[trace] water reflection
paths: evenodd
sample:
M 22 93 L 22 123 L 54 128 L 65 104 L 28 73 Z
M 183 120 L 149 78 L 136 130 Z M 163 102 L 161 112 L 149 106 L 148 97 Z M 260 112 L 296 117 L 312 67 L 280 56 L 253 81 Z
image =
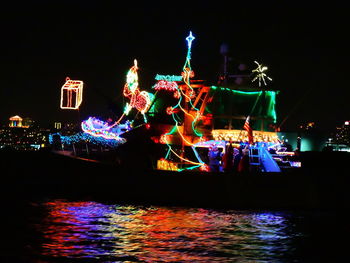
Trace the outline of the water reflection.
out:
M 100 262 L 113 262 L 117 261 L 138 262 L 229 262 L 237 260 L 260 262 L 270 262 L 293 252 L 292 242 L 294 237 L 302 234 L 295 232 L 289 233 L 290 223 L 285 215 L 280 213 L 262 213 L 212 210 L 196 208 L 127 206 L 109 205 L 93 202 L 70 202 L 62 200 L 55 200 L 43 204 L 46 211 L 43 221 L 38 225 L 38 230 L 44 237 L 41 254 L 49 258 L 68 258 L 85 259 L 89 258 L 96 259 Z

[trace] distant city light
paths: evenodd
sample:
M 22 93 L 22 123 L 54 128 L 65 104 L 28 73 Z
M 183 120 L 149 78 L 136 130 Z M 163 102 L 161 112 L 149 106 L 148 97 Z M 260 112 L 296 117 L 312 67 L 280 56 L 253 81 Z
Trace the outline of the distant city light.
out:
M 16 115 L 17 116 L 10 117 L 10 125 L 8 126 L 13 127 L 22 127 L 22 123 L 23 119 L 20 116 Z
M 57 129 L 61 129 L 62 128 L 62 124 L 59 122 L 55 122 L 54 124 L 54 128 Z

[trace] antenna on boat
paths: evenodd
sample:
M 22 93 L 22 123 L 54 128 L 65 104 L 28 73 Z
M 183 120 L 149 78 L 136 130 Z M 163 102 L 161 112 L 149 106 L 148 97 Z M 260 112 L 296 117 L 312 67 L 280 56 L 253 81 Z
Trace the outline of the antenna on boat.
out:
M 223 60 L 224 58 L 223 65 L 223 71 L 221 76 L 220 74 L 219 81 L 222 82 L 223 84 L 227 84 L 228 72 L 228 61 L 229 47 L 227 43 L 222 43 L 220 47 L 220 54 L 223 55 Z
M 220 53 L 223 57 L 223 61 L 221 65 L 220 72 L 219 71 L 218 85 L 222 84 L 226 85 L 233 80 L 235 84 L 240 85 L 243 81 L 245 79 L 250 78 L 250 75 L 246 73 L 247 68 L 245 64 L 241 63 L 240 62 L 239 60 L 235 59 L 239 64 L 237 68 L 238 72 L 236 73 L 231 72 L 231 75 L 230 72 L 229 67 L 230 67 L 232 71 L 232 65 L 229 64 L 232 63 L 233 59 L 230 55 L 230 52 L 229 45 L 225 42 L 220 45 Z

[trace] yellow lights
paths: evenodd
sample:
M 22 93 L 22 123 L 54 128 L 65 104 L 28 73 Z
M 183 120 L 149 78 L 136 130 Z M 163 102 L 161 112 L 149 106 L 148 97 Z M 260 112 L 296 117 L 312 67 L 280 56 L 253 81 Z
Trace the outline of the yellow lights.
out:
M 157 160 L 157 169 L 162 170 L 166 170 L 177 171 L 179 170 L 176 164 L 163 158 L 159 160 Z
M 309 122 L 307 125 L 307 129 L 310 128 L 314 128 L 315 124 L 314 122 Z
M 23 119 L 20 116 L 16 115 L 17 116 L 10 117 L 10 125 L 8 126 L 13 127 L 22 127 L 22 123 Z
M 10 117 L 10 119 L 8 120 L 13 121 L 22 121 L 23 120 L 20 116 L 16 115 L 17 116 Z
M 236 141 L 248 141 L 248 136 L 247 131 L 243 130 L 232 130 L 216 129 L 218 130 L 213 130 L 212 133 L 214 140 L 220 140 L 231 141 L 235 142 Z M 256 131 L 254 129 L 254 141 L 257 142 L 278 142 L 279 140 L 276 132 Z
M 309 130 L 313 128 L 315 128 L 315 122 L 308 122 L 308 123 L 300 125 L 299 128 L 302 129 Z
M 55 122 L 54 124 L 54 128 L 57 129 L 61 129 L 62 127 L 62 123 L 58 122 Z
M 9 127 L 14 128 L 29 128 L 31 123 L 30 119 L 28 118 L 21 118 L 21 117 L 17 115 L 9 118 L 10 124 L 9 122 Z
M 83 85 L 83 81 L 77 80 L 71 80 L 71 79 L 67 77 L 66 80 L 65 84 L 62 86 L 61 91 L 61 100 L 60 105 L 61 109 L 74 109 L 74 110 L 78 109 L 82 102 Z
M 280 151 L 279 150 L 278 155 L 280 155 L 283 156 L 281 155 L 286 156 L 295 156 L 295 152 L 288 152 L 284 151 Z

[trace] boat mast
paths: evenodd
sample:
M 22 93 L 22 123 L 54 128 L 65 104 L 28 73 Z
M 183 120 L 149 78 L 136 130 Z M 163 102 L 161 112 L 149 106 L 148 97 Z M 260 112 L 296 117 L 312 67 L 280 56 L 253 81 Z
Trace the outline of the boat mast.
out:
M 228 59 L 229 47 L 226 43 L 222 43 L 220 47 L 220 52 L 222 56 L 223 54 L 223 71 L 221 76 L 220 81 L 222 81 L 222 84 L 226 85 L 227 84 L 228 74 Z

